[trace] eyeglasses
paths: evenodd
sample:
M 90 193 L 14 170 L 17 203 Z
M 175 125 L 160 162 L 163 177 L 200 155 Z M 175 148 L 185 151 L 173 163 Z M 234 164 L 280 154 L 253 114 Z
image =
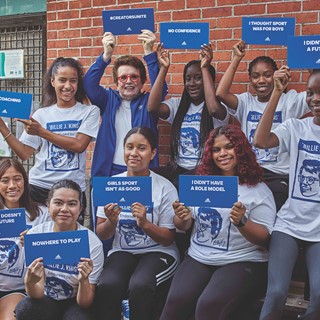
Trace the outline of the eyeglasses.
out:
M 306 180 L 306 183 L 309 185 L 313 184 L 315 181 L 319 181 L 320 180 L 312 176 L 305 176 L 301 174 L 300 175 L 299 173 L 298 178 L 299 183 L 305 182 L 303 181 Z
M 136 74 L 129 74 L 127 75 L 122 75 L 117 78 L 121 83 L 126 83 L 130 78 L 130 81 L 134 82 L 138 82 L 138 81 L 140 78 L 140 76 Z

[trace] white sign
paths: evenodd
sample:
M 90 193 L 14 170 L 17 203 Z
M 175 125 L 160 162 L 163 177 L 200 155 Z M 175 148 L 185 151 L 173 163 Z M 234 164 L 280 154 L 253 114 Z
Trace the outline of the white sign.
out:
M 21 49 L 17 50 L 4 50 L 0 51 L 0 79 L 24 78 L 24 51 Z

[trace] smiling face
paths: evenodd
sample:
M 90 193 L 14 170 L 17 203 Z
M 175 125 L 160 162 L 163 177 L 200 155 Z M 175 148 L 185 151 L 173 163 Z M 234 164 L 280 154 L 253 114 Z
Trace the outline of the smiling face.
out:
M 24 179 L 21 173 L 13 167 L 9 167 L 5 172 L 0 179 L 0 193 L 3 199 L 4 203 L 7 208 L 19 208 L 20 199 L 24 192 Z
M 60 188 L 55 190 L 54 191 L 52 197 L 48 205 L 48 209 L 51 218 L 54 222 L 54 231 L 69 231 L 76 230 L 76 222 L 79 216 L 81 211 L 80 198 L 79 192 L 73 189 L 69 188 Z
M 221 175 L 228 176 L 232 176 L 236 175 L 237 159 L 236 153 L 233 145 L 229 139 L 224 135 L 220 135 L 216 137 L 212 146 L 212 157 L 213 161 L 217 167 L 221 170 Z
M 308 81 L 307 88 L 306 93 L 307 91 L 306 101 L 314 117 L 314 122 L 318 125 L 320 125 L 320 72 L 318 72 L 311 74 Z
M 259 101 L 261 102 L 265 102 L 269 101 L 271 94 L 273 90 L 274 86 L 273 78 L 274 70 L 271 64 L 263 61 L 259 61 L 253 66 L 251 71 L 250 74 L 249 79 L 257 95 Z
M 187 70 L 185 76 L 185 87 L 190 97 L 192 102 L 196 105 L 198 105 L 202 102 L 204 101 L 204 88 L 202 75 L 201 71 L 200 66 L 199 64 L 192 64 Z
M 142 134 L 138 133 L 134 133 L 128 137 L 125 143 L 124 148 L 124 159 L 127 166 L 128 176 L 142 176 L 149 175 L 149 165 L 150 161 L 154 158 L 156 153 L 156 149 L 152 149 L 150 144 L 146 138 Z
M 133 99 L 140 94 L 141 90 L 143 86 L 141 79 L 140 71 L 134 67 L 132 66 L 126 65 L 122 65 L 118 68 L 117 73 L 117 89 L 119 92 L 121 97 L 126 100 L 131 100 Z
M 75 68 L 68 66 L 65 66 L 58 68 L 56 73 L 52 76 L 51 83 L 54 88 L 57 98 L 57 103 L 59 107 L 66 107 L 64 108 L 72 107 L 76 104 L 76 100 L 75 96 L 78 88 L 78 76 L 77 71 Z

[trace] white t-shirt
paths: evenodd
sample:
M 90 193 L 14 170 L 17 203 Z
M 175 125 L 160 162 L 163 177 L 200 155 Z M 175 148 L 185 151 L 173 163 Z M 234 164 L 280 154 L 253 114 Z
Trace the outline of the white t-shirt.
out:
M 56 264 L 45 267 L 45 295 L 53 299 L 58 300 L 70 299 L 76 296 L 77 294 L 79 283 L 78 276 L 77 265 L 72 265 Z M 92 231 L 77 223 L 77 230 L 88 230 L 89 243 L 90 257 L 93 262 L 93 270 L 89 276 L 89 284 L 97 284 L 100 275 L 102 271 L 104 260 L 103 248 L 102 243 L 96 235 Z M 29 230 L 28 234 L 44 233 L 53 232 L 54 222 L 50 221 L 37 226 Z
M 191 103 L 182 123 L 180 136 L 179 155 L 177 162 L 178 165 L 189 170 L 194 169 L 198 163 L 200 150 L 200 130 L 201 114 L 204 106 L 204 102 L 196 106 L 192 103 Z M 168 123 L 172 124 L 178 110 L 181 98 L 171 98 L 162 102 L 164 103 L 169 107 L 170 111 L 169 117 L 165 119 Z M 212 118 L 214 128 L 227 124 L 229 120 L 228 113 L 224 120 L 219 120 L 213 117 Z
M 207 208 L 197 207 L 193 209 L 193 217 L 195 220 L 191 238 L 190 246 L 188 253 L 191 257 L 200 262 L 207 265 L 214 265 L 219 266 L 242 261 L 262 262 L 268 260 L 268 253 L 266 249 L 252 243 L 245 239 L 238 229 L 230 221 L 230 208 Z M 266 227 L 270 234 L 272 230 L 276 216 L 276 209 L 273 196 L 269 188 L 264 183 L 260 183 L 252 188 L 245 185 L 239 185 L 239 195 L 238 199 L 243 203 L 246 208 L 246 214 L 249 219 Z
M 157 243 L 148 236 L 142 229 L 137 226 L 136 220 L 132 215 L 130 206 L 128 207 L 122 207 L 122 211 L 115 231 L 115 235 L 112 249 L 108 253 L 108 255 L 117 251 L 127 251 L 136 254 L 142 254 L 150 252 L 163 252 L 172 256 L 176 259 L 178 259 L 178 252 L 175 244 L 164 246 Z M 153 208 L 147 208 L 147 219 L 158 226 L 170 229 L 176 229 L 173 221 L 174 213 L 172 203 L 179 198 L 178 197 L 176 189 L 170 181 L 159 175 L 151 171 L 149 172 L 152 179 L 152 194 Z M 101 218 L 107 219 L 105 215 L 103 207 L 98 207 L 97 216 Z M 118 175 L 115 175 L 115 177 L 127 176 L 127 171 Z
M 40 148 L 39 152 L 35 155 L 35 164 L 31 169 L 29 173 L 29 183 L 49 190 L 53 184 L 63 179 L 70 179 L 78 183 L 83 191 L 85 190 L 86 156 L 86 151 L 79 153 L 68 151 L 57 146 L 50 142 L 35 135 L 29 135 L 24 131 L 20 139 L 22 143 L 36 149 Z M 77 102 L 76 105 L 70 108 L 61 108 L 55 105 L 38 109 L 32 117 L 39 122 L 43 128 L 62 136 L 75 137 L 79 132 L 96 139 L 99 127 L 99 109 L 92 105 L 88 106 Z
M 280 152 L 289 151 L 290 159 L 289 192 L 289 197 L 278 213 L 274 230 L 283 232 L 297 238 L 308 241 L 320 241 L 320 126 L 316 125 L 312 116 L 301 120 L 295 119 L 288 120 L 278 127 L 273 131 L 278 137 L 280 144 Z
M 24 290 L 24 278 L 26 270 L 25 261 L 24 248 L 21 246 L 19 236 L 14 238 L 4 238 L 0 239 L 0 291 L 4 292 L 7 291 Z M 26 212 L 26 222 L 28 229 L 47 221 L 51 220 L 47 209 L 45 206 L 40 206 L 40 215 L 30 222 L 29 213 Z
M 248 92 L 237 95 L 238 101 L 237 111 L 229 108 L 229 113 L 235 117 L 240 122 L 242 131 L 244 132 L 250 143 L 252 143 L 253 138 L 256 128 L 268 102 L 259 102 L 257 97 Z M 300 118 L 309 111 L 309 109 L 306 103 L 306 92 L 297 93 L 295 90 L 291 90 L 286 93 L 283 93 L 279 100 L 273 121 L 272 127 L 272 131 L 281 123 L 290 118 Z M 256 154 L 257 160 L 262 167 L 278 174 L 289 174 L 289 158 L 287 153 L 278 153 L 279 148 L 264 149 L 260 149 L 253 147 L 253 149 Z
M 132 129 L 132 117 L 131 108 L 130 103 L 131 105 L 131 100 L 122 100 L 122 103 L 118 110 L 117 110 L 115 118 L 116 142 L 115 155 L 114 153 L 113 164 L 119 165 L 126 166 L 124 159 L 124 151 L 123 144 L 124 138 L 129 130 Z

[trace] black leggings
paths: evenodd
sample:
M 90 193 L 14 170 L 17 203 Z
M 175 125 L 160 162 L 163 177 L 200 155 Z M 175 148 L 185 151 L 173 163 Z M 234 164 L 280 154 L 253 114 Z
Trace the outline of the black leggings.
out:
M 108 257 L 99 281 L 96 301 L 97 319 L 102 320 L 119 320 L 121 312 L 121 303 L 123 299 L 129 298 L 130 320 L 154 320 L 157 303 L 157 295 L 160 283 L 162 286 L 168 281 L 170 281 L 177 267 L 177 261 L 170 255 L 159 252 L 153 252 L 137 255 L 132 254 L 128 252 L 119 251 L 113 253 Z
M 195 313 L 195 320 L 229 320 L 234 313 L 240 308 L 258 298 L 264 294 L 266 286 L 267 270 L 267 263 L 249 262 L 243 262 L 233 263 L 223 266 L 212 266 L 203 264 L 188 256 L 187 256 L 177 270 L 172 282 L 164 309 L 159 320 L 185 320 Z
M 34 299 L 30 297 L 25 298 L 17 304 L 15 312 L 16 318 L 18 320 L 95 320 L 94 316 L 90 311 L 90 309 L 84 309 L 79 306 L 74 298 L 65 300 L 55 300 L 44 295 L 44 298 L 40 299 Z

